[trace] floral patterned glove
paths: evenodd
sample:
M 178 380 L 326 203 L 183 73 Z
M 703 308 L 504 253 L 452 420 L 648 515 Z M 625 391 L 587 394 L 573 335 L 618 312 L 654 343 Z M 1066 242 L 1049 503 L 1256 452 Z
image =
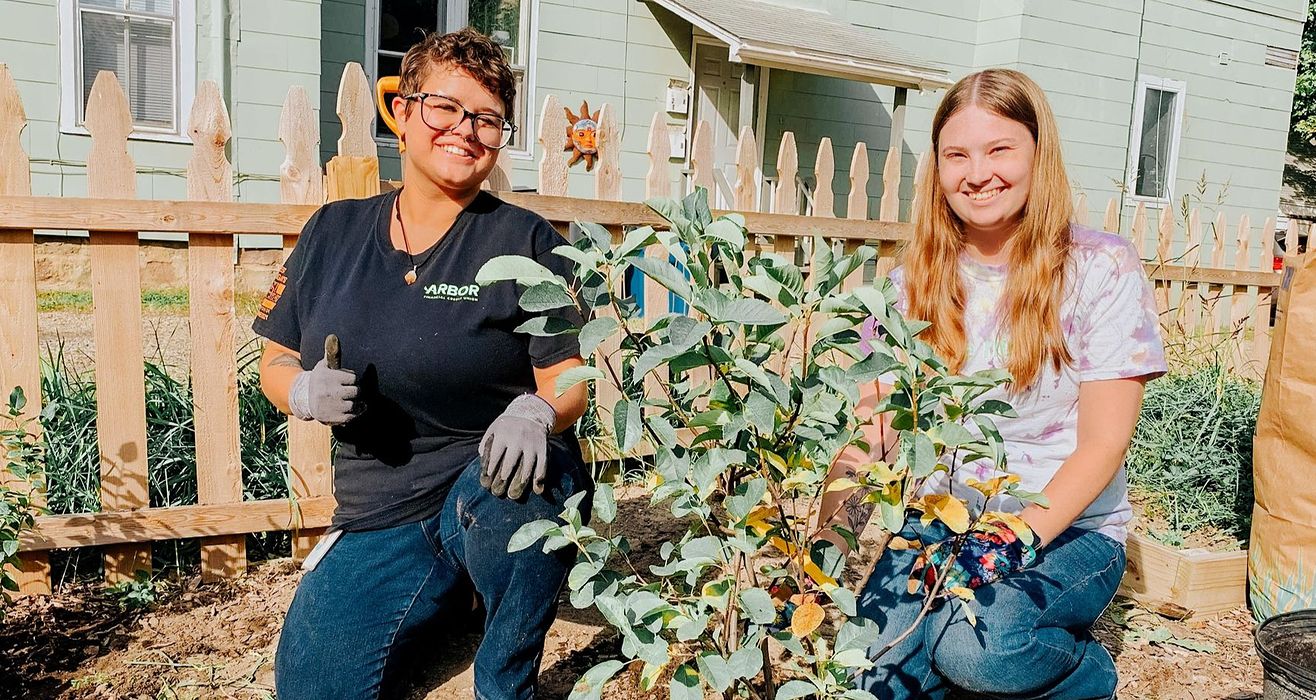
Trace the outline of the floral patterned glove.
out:
M 1031 565 L 1037 558 L 1035 534 L 1019 518 L 1001 519 L 994 518 L 983 521 L 966 533 L 953 536 L 931 546 L 918 557 L 910 577 L 909 592 L 915 594 L 921 587 L 926 591 L 932 590 L 937 576 L 949 558 L 955 558 L 947 569 L 946 577 L 939 592 L 939 598 L 947 598 L 957 595 L 957 591 L 972 590 L 988 585 Z

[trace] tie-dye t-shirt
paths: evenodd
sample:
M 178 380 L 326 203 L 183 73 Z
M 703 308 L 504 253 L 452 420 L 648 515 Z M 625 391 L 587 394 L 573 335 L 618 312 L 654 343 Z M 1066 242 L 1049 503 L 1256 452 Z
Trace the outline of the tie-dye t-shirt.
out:
M 1080 382 L 1161 375 L 1167 370 L 1152 289 L 1132 243 L 1112 234 L 1074 225 L 1068 292 L 1061 308 L 1061 325 L 1074 363 L 1057 370 L 1046 364 L 1036 383 L 1022 394 L 1012 396 L 999 386 L 984 397 L 1007 401 L 1015 407 L 1019 417 L 994 419 L 1006 443 L 1007 470 L 1018 475 L 1025 490 L 1040 492 L 1076 448 L 1079 386 Z M 1006 266 L 986 264 L 964 257 L 960 267 L 966 290 L 965 326 L 968 346 L 964 372 L 1006 367 L 1008 331 L 1000 327 L 997 311 L 1007 274 Z M 1098 531 L 1124 543 L 1131 515 L 1124 467 L 1073 525 Z M 955 480 L 961 484 L 968 479 L 985 480 L 993 476 L 992 465 L 971 463 L 956 469 Z M 1024 505 L 1013 498 L 1002 497 L 989 506 L 1017 513 Z M 924 488 L 931 492 L 945 492 L 947 475 L 939 472 Z M 966 486 L 956 485 L 954 495 L 968 500 L 981 494 Z M 898 267 L 891 276 L 902 296 L 898 306 L 904 309 L 902 272 Z

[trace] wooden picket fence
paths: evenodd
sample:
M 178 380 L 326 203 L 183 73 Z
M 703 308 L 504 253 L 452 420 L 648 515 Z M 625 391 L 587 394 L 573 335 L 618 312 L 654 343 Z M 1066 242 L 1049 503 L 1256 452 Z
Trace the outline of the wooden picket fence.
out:
M 295 420 L 288 425 L 291 498 L 243 502 L 238 425 L 233 249 L 235 234 L 279 234 L 288 253 L 306 219 L 326 200 L 371 196 L 381 191 L 376 146 L 371 134 L 373 94 L 359 65 L 350 63 L 341 76 L 337 108 L 344 127 L 335 156 L 321 170 L 317 154 L 319 127 L 305 91 L 290 89 L 277 132 L 287 154 L 280 172 L 281 203 L 233 203 L 232 173 L 223 151 L 231 132 L 227 109 L 213 83 L 201 84 L 188 126 L 194 146 L 187 167 L 187 201 L 136 200 L 134 164 L 126 151 L 132 122 L 124 93 L 111 73 L 97 76 L 85 112 L 92 145 L 87 161 L 88 197 L 31 197 L 28 159 L 18 140 L 27 118 L 7 67 L 0 63 L 0 388 L 23 386 L 29 399 L 26 416 L 40 412 L 34 229 L 87 230 L 90 237 L 101 502 L 101 512 L 40 516 L 37 530 L 21 541 L 20 588 L 28 594 L 50 592 L 49 549 L 101 546 L 107 582 L 122 581 L 150 565 L 151 542 L 200 537 L 202 575 L 211 578 L 238 576 L 246 570 L 245 535 L 258 531 L 292 531 L 294 558 L 302 558 L 329 524 L 334 506 L 328 429 Z M 138 232 L 188 232 L 190 330 L 196 433 L 198 505 L 151 509 L 148 503 Z M 831 139 L 823 139 L 814 165 L 808 216 L 799 215 L 798 160 L 793 134 L 784 134 L 777 159 L 777 183 L 770 201 L 759 201 L 761 168 L 754 134 L 747 128 L 741 131 L 733 201 L 761 249 L 791 256 L 817 237 L 846 252 L 867 243 L 880 251 L 875 269 L 857 272 L 845 284 L 855 286 L 890 271 L 899 242 L 909 238 L 912 226 L 899 222 L 900 152 L 892 151 L 884 164 L 878 219 L 869 220 L 869 164 L 866 144 L 857 144 L 852 154 L 845 218 L 836 217 L 832 182 L 837 176 Z M 1270 271 L 1224 267 L 1223 247 L 1216 246 L 1209 268 L 1191 250 L 1182 262 L 1167 259 L 1175 221 L 1166 214 L 1157 230 L 1158 257 L 1147 259 L 1169 327 L 1255 337 L 1237 366 L 1263 366 L 1269 336 L 1266 309 L 1279 277 Z M 566 234 L 574 221 L 593 221 L 620 235 L 626 227 L 663 223 L 642 203 L 621 201 L 620 133 L 612 106 L 601 107 L 595 199 L 567 197 L 566 114 L 551 95 L 541 109 L 538 193 L 512 193 L 501 165 L 488 182 L 505 200 L 536 211 Z M 674 195 L 668 129 L 660 112 L 651 124 L 645 197 Z M 714 188 L 711 128 L 703 122 L 695 128 L 687 187 Z M 666 290 L 646 280 L 646 317 L 667 315 Z M 1133 228 L 1144 254 L 1150 235 L 1142 210 Z M 1238 227 L 1238 250 L 1247 250 L 1253 235 L 1245 219 Z M 1190 224 L 1189 241 L 1203 240 L 1195 218 Z M 617 349 L 601 346 L 600 358 Z

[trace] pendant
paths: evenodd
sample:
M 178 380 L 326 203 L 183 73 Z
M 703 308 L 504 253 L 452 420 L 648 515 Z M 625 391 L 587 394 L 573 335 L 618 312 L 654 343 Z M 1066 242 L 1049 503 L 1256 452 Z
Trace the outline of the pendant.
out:
M 407 285 L 413 285 L 417 280 L 417 273 L 414 267 L 405 273 L 404 278 Z

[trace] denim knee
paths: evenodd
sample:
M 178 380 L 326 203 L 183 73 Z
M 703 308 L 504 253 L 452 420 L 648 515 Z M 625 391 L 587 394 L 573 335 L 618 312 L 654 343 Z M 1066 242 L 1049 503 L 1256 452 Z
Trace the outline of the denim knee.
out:
M 973 626 L 959 613 L 951 623 L 935 630 L 929 630 L 925 643 L 933 667 L 940 676 L 953 685 L 970 692 L 1010 696 L 1031 694 L 1050 685 L 1068 669 L 1055 667 L 1059 659 L 1053 658 L 1022 630 L 1003 630 L 1000 625 L 1007 622 L 999 618 Z M 958 602 L 947 601 L 944 605 L 959 606 Z

